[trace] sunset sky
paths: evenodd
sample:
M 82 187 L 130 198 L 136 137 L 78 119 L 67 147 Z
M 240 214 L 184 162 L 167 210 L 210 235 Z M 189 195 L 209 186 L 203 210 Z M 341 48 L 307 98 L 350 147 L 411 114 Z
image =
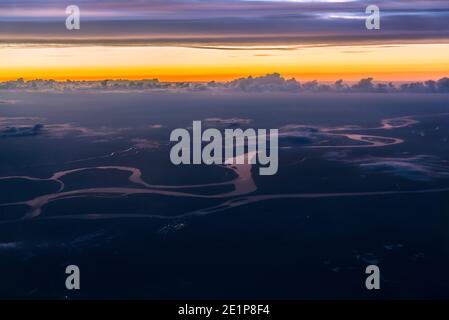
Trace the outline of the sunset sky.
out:
M 350 81 L 370 76 L 378 80 L 401 81 L 436 79 L 449 75 L 449 1 L 395 0 L 364 1 L 360 0 L 264 0 L 150 0 L 128 1 L 124 0 L 60 1 L 29 0 L 11 1 L 0 0 L 0 81 L 16 79 L 20 77 L 27 79 L 41 78 L 62 80 L 127 78 L 131 79 L 158 78 L 163 81 L 192 81 L 227 80 L 244 76 L 278 72 L 287 77 L 295 77 L 299 80 L 335 81 L 341 78 Z M 65 7 L 71 4 L 79 5 L 81 12 L 81 29 L 70 31 L 65 28 Z M 370 4 L 377 4 L 381 10 L 381 30 L 366 30 L 365 25 L 365 8 Z

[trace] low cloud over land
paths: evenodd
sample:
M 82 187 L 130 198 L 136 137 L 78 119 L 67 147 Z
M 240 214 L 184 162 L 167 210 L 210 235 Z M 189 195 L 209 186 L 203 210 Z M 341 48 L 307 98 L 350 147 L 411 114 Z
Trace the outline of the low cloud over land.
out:
M 331 92 L 354 93 L 449 93 L 449 78 L 445 77 L 438 80 L 431 80 L 420 82 L 414 82 L 398 84 L 393 83 L 377 82 L 371 77 L 362 79 L 354 84 L 345 83 L 342 79 L 330 84 L 316 81 L 301 82 L 295 79 L 286 79 L 276 72 L 265 76 L 240 78 L 229 82 L 162 82 L 157 79 L 131 80 L 74 81 L 60 81 L 39 79 L 27 81 L 20 79 L 12 81 L 0 82 L 0 91 L 7 90 L 48 91 L 74 91 L 83 90 L 126 91 L 144 91 L 148 90 L 163 91 L 186 91 L 190 92 L 201 91 L 230 92 L 289 92 L 293 93 L 308 92 Z
M 13 127 L 0 128 L 0 138 L 19 137 L 29 136 L 33 136 L 38 135 L 42 133 L 44 129 L 44 125 L 40 124 L 37 124 L 33 126 L 19 126 L 21 127 L 11 126 Z

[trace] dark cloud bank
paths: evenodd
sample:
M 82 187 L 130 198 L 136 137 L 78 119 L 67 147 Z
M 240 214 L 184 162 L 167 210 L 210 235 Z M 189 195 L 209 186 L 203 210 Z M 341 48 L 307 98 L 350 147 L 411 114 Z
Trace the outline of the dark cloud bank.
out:
M 4 82 L 0 82 L 0 90 L 60 91 L 83 90 L 131 91 L 146 90 L 177 91 L 253 92 L 289 92 L 293 93 L 308 92 L 314 92 L 369 93 L 449 93 L 449 78 L 445 77 L 436 81 L 432 80 L 421 82 L 413 82 L 400 84 L 375 82 L 373 78 L 365 78 L 354 84 L 347 84 L 343 80 L 339 80 L 332 84 L 324 84 L 317 81 L 300 82 L 295 79 L 285 79 L 278 72 L 259 77 L 251 77 L 237 79 L 229 82 L 162 82 L 156 79 L 134 80 L 113 80 L 91 81 L 70 81 L 38 80 L 25 81 L 21 79 Z

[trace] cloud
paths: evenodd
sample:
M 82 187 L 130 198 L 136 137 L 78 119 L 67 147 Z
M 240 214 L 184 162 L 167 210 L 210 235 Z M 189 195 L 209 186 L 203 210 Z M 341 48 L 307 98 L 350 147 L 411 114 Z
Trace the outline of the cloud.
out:
M 69 135 L 73 135 L 79 137 L 99 137 L 113 135 L 122 129 L 113 130 L 106 127 L 102 127 L 94 129 L 80 126 L 70 123 L 64 123 L 62 124 L 49 124 L 45 126 L 46 132 L 50 137 L 57 138 L 62 138 Z
M 22 247 L 22 243 L 20 242 L 8 242 L 4 243 L 0 243 L 0 250 L 9 250 L 16 249 Z
M 449 78 L 445 77 L 437 81 L 430 80 L 423 82 L 415 82 L 406 84 L 402 84 L 400 87 L 400 91 L 405 92 L 412 92 L 435 93 L 449 93 Z
M 0 117 L 0 138 L 22 137 L 29 136 L 36 136 L 42 134 L 54 138 L 62 138 L 66 136 L 71 135 L 78 137 L 100 137 L 113 135 L 121 131 L 126 130 L 126 128 L 111 129 L 107 127 L 99 127 L 94 129 L 81 126 L 71 123 L 49 124 L 45 123 L 45 119 L 33 117 Z M 38 123 L 35 121 L 41 121 Z
M 204 125 L 209 126 L 231 126 L 246 125 L 252 122 L 251 121 L 250 119 L 236 118 L 208 118 L 203 120 Z
M 419 155 L 407 157 L 366 157 L 354 159 L 347 159 L 348 154 L 333 154 L 329 153 L 327 156 L 328 159 L 356 165 L 367 170 L 389 174 L 410 180 L 421 182 L 427 182 L 436 179 L 449 178 L 449 162 L 435 156 L 427 155 Z
M 299 136 L 308 135 L 313 135 L 319 133 L 320 133 L 320 128 L 311 126 L 292 124 L 288 124 L 279 128 L 280 134 L 281 135 L 289 136 L 293 136 L 297 135 Z
M 160 124 L 153 124 L 148 126 L 150 127 L 148 128 L 153 129 L 160 129 L 165 127 L 164 125 Z
M 0 82 L 0 90 L 27 91 L 37 91 L 41 92 L 50 91 L 105 91 L 118 92 L 141 91 L 169 91 L 192 92 L 212 91 L 217 92 L 289 92 L 293 93 L 312 92 L 377 93 L 449 93 L 449 78 L 445 77 L 436 81 L 432 80 L 399 84 L 378 82 L 371 77 L 367 77 L 352 85 L 339 80 L 332 84 L 321 84 L 317 80 L 301 83 L 295 79 L 286 79 L 278 73 L 273 73 L 262 76 L 241 78 L 227 82 L 162 82 L 157 79 L 129 80 L 74 81 L 36 80 L 25 81 L 21 78 L 13 81 Z
M 227 83 L 226 88 L 238 90 L 246 92 L 282 91 L 291 92 L 299 91 L 300 85 L 295 79 L 285 80 L 279 73 L 267 74 L 269 75 L 254 78 L 251 76 L 247 78 L 243 78 L 237 79 Z
M 294 146 L 313 143 L 327 139 L 331 136 L 323 132 L 322 132 L 320 128 L 311 126 L 289 124 L 279 128 L 279 135 L 280 143 L 284 146 Z
M 11 81 L 0 82 L 0 90 L 15 90 L 38 91 L 42 92 L 49 91 L 90 91 L 95 90 L 120 92 L 121 91 L 128 91 L 165 90 L 197 91 L 208 90 L 208 85 L 207 84 L 195 82 L 161 82 L 157 79 L 129 80 L 111 80 L 87 81 L 71 81 L 73 80 L 61 81 L 38 79 L 27 81 L 20 77 L 19 79 Z
M 42 120 L 42 119 L 35 117 L 0 117 L 0 127 L 3 126 L 22 126 L 27 125 L 29 126 L 36 123 L 36 121 L 38 121 Z
M 16 100 L 0 100 L 0 105 L 3 105 L 1 104 L 6 105 L 16 104 L 20 101 Z
M 449 38 L 449 5 L 447 1 L 440 0 L 426 1 L 419 0 L 399 1 L 378 0 L 376 4 L 382 9 L 382 29 L 374 34 L 367 34 L 364 24 L 366 1 L 334 1 L 330 0 L 314 1 L 263 1 L 225 0 L 204 1 L 192 0 L 153 0 L 131 1 L 120 0 L 104 1 L 88 1 L 78 0 L 84 20 L 82 29 L 77 32 L 77 38 L 68 36 L 64 29 L 57 26 L 67 17 L 58 0 L 30 0 L 18 1 L 8 0 L 0 2 L 0 39 L 10 43 L 81 45 L 165 45 L 188 46 L 204 45 L 208 46 L 282 44 L 286 45 L 309 44 L 383 43 L 386 41 L 431 42 Z
M 40 134 L 44 132 L 44 125 L 42 124 L 37 124 L 33 126 L 23 126 L 15 127 L 17 126 L 8 127 L 1 129 L 0 130 L 0 138 L 22 137 L 31 136 L 35 136 Z
M 131 140 L 134 144 L 134 147 L 138 149 L 144 149 L 142 150 L 149 149 L 156 149 L 160 147 L 160 142 L 153 140 L 146 139 L 142 138 L 136 138 Z
M 372 77 L 365 78 L 353 85 L 345 84 L 341 79 L 331 85 L 325 84 L 320 84 L 317 80 L 306 82 L 301 84 L 294 79 L 286 80 L 277 73 L 267 75 L 255 78 L 251 77 L 238 79 L 225 84 L 225 88 L 247 92 L 335 92 L 358 93 L 392 93 L 399 92 L 422 93 L 449 93 L 449 78 L 445 77 L 436 81 L 430 80 L 422 82 L 405 83 L 397 87 L 392 82 L 386 83 L 375 83 Z

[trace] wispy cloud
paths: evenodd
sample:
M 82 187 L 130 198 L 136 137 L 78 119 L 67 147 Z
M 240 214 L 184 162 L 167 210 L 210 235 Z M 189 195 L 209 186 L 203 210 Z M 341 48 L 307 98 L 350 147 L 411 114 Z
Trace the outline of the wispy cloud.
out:
M 4 1 L 0 3 L 0 37 L 3 43 L 46 43 L 87 45 L 95 43 L 105 45 L 133 44 L 146 45 L 180 45 L 184 46 L 201 45 L 215 46 L 277 44 L 281 45 L 308 44 L 379 43 L 386 40 L 431 42 L 436 40 L 449 39 L 449 3 L 445 1 L 388 1 L 380 0 L 376 3 L 381 7 L 382 29 L 376 32 L 367 32 L 364 24 L 365 8 L 371 2 L 365 1 L 299 1 L 188 0 L 184 1 L 170 0 L 152 0 L 131 2 L 122 0 L 104 1 L 78 1 L 83 16 L 82 27 L 75 35 L 60 27 L 65 18 L 65 7 L 58 1 L 12 1 Z

